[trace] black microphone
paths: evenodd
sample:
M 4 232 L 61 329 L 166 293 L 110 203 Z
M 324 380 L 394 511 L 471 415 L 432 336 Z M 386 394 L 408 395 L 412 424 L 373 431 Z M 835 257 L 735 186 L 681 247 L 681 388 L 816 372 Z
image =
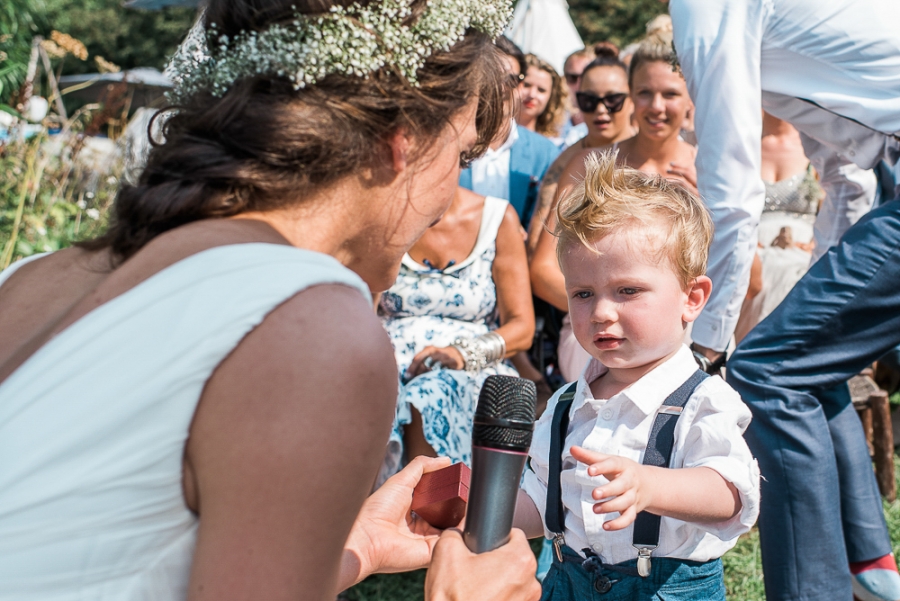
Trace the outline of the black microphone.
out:
M 486 379 L 481 390 L 475 413 L 472 440 L 472 469 L 464 536 L 465 543 L 472 552 L 479 553 L 493 550 L 509 541 L 520 482 L 532 438 L 536 407 L 536 387 L 531 380 L 509 376 L 493 375 Z

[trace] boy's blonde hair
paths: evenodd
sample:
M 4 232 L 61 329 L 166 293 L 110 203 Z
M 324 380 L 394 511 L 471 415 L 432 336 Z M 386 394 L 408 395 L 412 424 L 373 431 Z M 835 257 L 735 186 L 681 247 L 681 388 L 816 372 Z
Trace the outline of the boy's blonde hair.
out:
M 560 259 L 571 244 L 579 243 L 596 252 L 593 243 L 621 228 L 635 225 L 666 226 L 661 252 L 668 258 L 683 288 L 687 288 L 695 278 L 705 274 L 709 247 L 713 233 L 712 219 L 701 200 L 680 184 L 627 167 L 616 168 L 617 150 L 590 154 L 585 162 L 586 171 L 584 180 L 559 202 L 557 209 L 558 224 L 555 233 L 559 238 L 557 252 Z

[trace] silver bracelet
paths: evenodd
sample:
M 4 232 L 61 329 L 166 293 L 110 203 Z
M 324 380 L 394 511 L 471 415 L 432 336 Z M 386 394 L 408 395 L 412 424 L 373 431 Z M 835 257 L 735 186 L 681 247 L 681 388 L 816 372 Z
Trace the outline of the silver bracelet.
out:
M 494 331 L 475 338 L 456 338 L 452 346 L 460 352 L 464 359 L 465 364 L 464 369 L 469 372 L 476 373 L 493 364 L 503 359 L 506 353 L 506 346 L 505 339 Z

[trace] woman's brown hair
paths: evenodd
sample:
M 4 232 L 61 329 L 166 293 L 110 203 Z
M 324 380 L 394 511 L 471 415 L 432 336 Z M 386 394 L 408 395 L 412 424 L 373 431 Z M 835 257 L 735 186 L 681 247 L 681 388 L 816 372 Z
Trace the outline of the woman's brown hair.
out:
M 268 211 L 301 202 L 303 198 L 381 160 L 381 149 L 392 132 L 404 127 L 419 143 L 422 156 L 455 115 L 477 96 L 479 100 L 476 122 L 480 135 L 473 156 L 481 154 L 509 118 L 503 113 L 511 87 L 489 36 L 472 29 L 447 52 L 435 52 L 419 71 L 417 88 L 388 66 L 361 78 L 331 74 L 313 86 L 295 90 L 288 79 L 265 77 L 239 79 L 221 98 L 202 91 L 167 113 L 163 131 L 166 142 L 153 148 L 137 185 L 121 187 L 114 206 L 110 228 L 104 236 L 80 245 L 89 249 L 110 248 L 117 260 L 126 260 L 159 234 L 194 221 L 232 216 L 248 211 Z M 205 25 L 215 24 L 219 34 L 234 35 L 292 19 L 294 14 L 321 14 L 335 5 L 350 5 L 352 0 L 211 0 L 206 8 Z M 413 0 L 413 20 L 421 14 L 425 0 Z
M 535 127 L 535 131 L 542 135 L 550 137 L 558 136 L 566 117 L 568 90 L 563 84 L 563 79 L 550 64 L 533 54 L 525 54 L 525 61 L 528 67 L 536 68 L 545 72 L 551 76 L 551 87 L 549 100 L 543 112 L 538 116 Z

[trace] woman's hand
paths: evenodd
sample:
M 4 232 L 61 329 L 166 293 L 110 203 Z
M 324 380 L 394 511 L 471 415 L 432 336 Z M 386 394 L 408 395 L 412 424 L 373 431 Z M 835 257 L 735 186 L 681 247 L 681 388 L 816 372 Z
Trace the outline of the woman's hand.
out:
M 626 458 L 589 451 L 574 445 L 571 449 L 571 454 L 577 461 L 588 464 L 587 474 L 592 477 L 603 475 L 609 480 L 608 484 L 594 489 L 592 495 L 596 501 L 607 500 L 594 504 L 593 509 L 594 513 L 620 513 L 618 517 L 603 524 L 604 530 L 610 531 L 621 530 L 633 523 L 638 513 L 646 508 L 651 502 L 649 492 L 644 480 L 646 467 Z
M 343 590 L 374 573 L 389 573 L 407 571 L 426 567 L 431 560 L 432 552 L 439 538 L 440 530 L 434 528 L 410 511 L 414 489 L 423 474 L 443 468 L 451 464 L 449 458 L 430 458 L 422 456 L 416 458 L 368 498 L 356 519 L 344 548 L 339 581 Z
M 536 561 L 522 530 L 512 529 L 509 543 L 495 550 L 477 555 L 468 550 L 458 530 L 445 530 L 434 551 L 432 563 L 426 578 L 425 589 L 425 601 L 537 601 L 541 594 L 541 587 L 535 578 Z
M 459 350 L 453 346 L 443 347 L 428 346 L 416 354 L 407 370 L 407 377 L 413 378 L 426 372 L 443 367 L 448 369 L 461 370 L 465 368 L 465 359 Z M 429 357 L 431 361 L 426 361 Z M 440 366 L 436 365 L 440 362 Z
M 667 172 L 671 179 L 676 179 L 680 181 L 695 195 L 699 195 L 697 184 L 697 178 L 696 169 L 693 164 L 687 164 L 683 165 L 672 161 Z

